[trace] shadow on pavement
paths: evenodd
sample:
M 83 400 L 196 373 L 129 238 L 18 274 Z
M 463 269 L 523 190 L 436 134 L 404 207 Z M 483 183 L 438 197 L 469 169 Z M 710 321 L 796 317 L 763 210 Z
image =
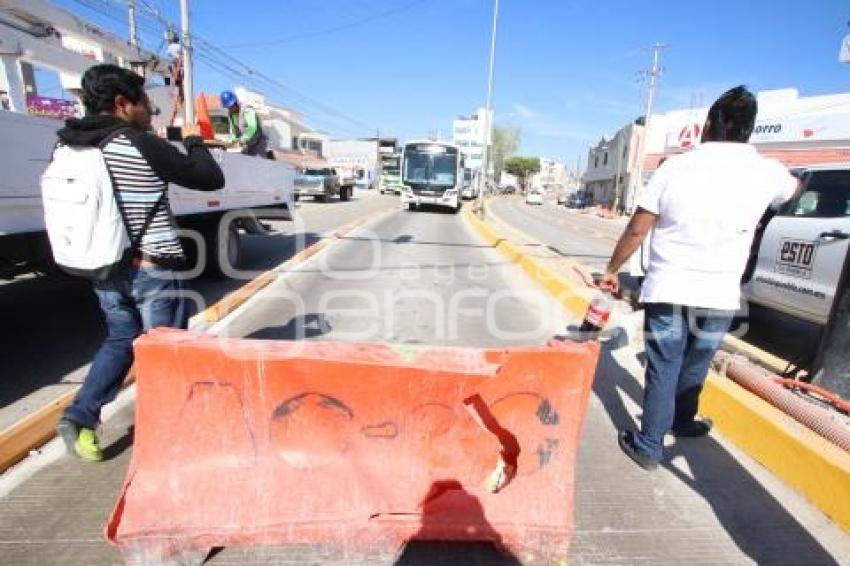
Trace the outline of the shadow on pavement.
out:
M 0 285 L 0 309 L 5 323 L 0 326 L 0 341 L 3 353 L 2 370 L 0 374 L 0 407 L 4 407 L 44 387 L 60 383 L 68 373 L 88 363 L 92 358 L 105 332 L 97 301 L 87 281 L 58 274 L 48 276 L 19 279 Z
M 495 248 L 495 245 L 483 244 L 458 243 L 434 241 L 416 241 L 412 235 L 402 235 L 392 239 L 385 239 L 361 237 L 344 237 L 339 239 L 346 241 L 371 242 L 379 242 L 389 244 L 412 245 L 425 245 L 432 246 L 455 247 L 478 249 Z
M 331 332 L 332 328 L 326 316 L 322 313 L 308 313 L 303 315 L 298 315 L 289 320 L 286 324 L 278 327 L 268 327 L 255 331 L 244 338 L 253 339 L 286 340 L 300 340 L 314 338 Z
M 104 460 L 111 460 L 117 458 L 133 445 L 134 437 L 134 425 L 131 425 L 121 437 L 103 448 L 103 454 Z
M 433 565 L 450 565 L 465 566 L 470 565 L 519 566 L 521 562 L 501 545 L 502 537 L 487 521 L 481 504 L 475 496 L 466 491 L 457 480 L 445 480 L 434 482 L 420 505 L 421 511 L 421 525 L 419 530 L 405 545 L 394 566 Z M 472 528 L 483 542 L 469 541 L 441 541 L 435 540 L 448 522 L 456 529 L 460 523 L 467 532 Z
M 730 454 L 714 438 L 710 436 L 698 439 L 681 439 L 665 449 L 664 469 L 706 500 L 722 526 L 741 551 L 758 564 L 837 564 L 835 560 L 801 524 Z M 637 427 L 621 397 L 622 392 L 638 405 L 642 404 L 643 386 L 613 358 L 611 346 L 603 345 L 593 390 L 618 430 Z M 694 478 L 690 478 L 679 470 L 670 460 L 684 459 Z M 623 466 L 632 465 L 623 454 Z M 680 523 L 669 528 L 683 528 Z M 615 445 L 616 439 L 612 436 L 610 444 Z

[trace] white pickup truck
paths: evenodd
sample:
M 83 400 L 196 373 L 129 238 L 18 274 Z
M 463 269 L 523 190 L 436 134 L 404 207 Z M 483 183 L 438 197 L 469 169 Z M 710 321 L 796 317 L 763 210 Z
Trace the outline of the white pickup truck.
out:
M 850 339 L 848 309 L 848 250 L 850 246 L 850 164 L 807 168 L 802 174 L 803 190 L 797 198 L 783 206 L 764 228 L 755 261 L 745 276 L 744 295 L 751 302 L 820 327 L 821 331 L 820 346 L 813 345 L 813 360 L 807 369 L 813 371 L 812 379 L 821 382 L 835 392 L 850 398 Z
M 226 185 L 222 190 L 210 192 L 193 191 L 171 184 L 169 191 L 169 200 L 180 227 L 193 230 L 204 239 L 207 249 L 206 272 L 218 276 L 226 270 L 225 261 L 236 269 L 240 260 L 240 229 L 255 233 L 263 230 L 256 218 L 292 219 L 294 167 L 280 161 L 274 161 L 213 149 L 212 153 L 224 172 Z M 46 237 L 40 187 L 40 178 L 48 163 L 56 140 L 56 132 L 63 123 L 57 120 L 0 110 L 0 180 L 0 278 L 11 278 L 24 273 L 49 269 L 52 265 L 49 245 Z M 222 218 L 229 222 L 220 230 Z M 192 256 L 194 247 L 190 244 L 187 250 Z

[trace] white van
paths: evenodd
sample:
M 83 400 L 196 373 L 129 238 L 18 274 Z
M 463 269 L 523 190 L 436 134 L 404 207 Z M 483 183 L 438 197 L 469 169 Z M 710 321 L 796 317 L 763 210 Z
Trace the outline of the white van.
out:
M 543 205 L 543 194 L 542 190 L 535 188 L 529 188 L 527 192 L 525 200 L 526 204 L 530 204 Z

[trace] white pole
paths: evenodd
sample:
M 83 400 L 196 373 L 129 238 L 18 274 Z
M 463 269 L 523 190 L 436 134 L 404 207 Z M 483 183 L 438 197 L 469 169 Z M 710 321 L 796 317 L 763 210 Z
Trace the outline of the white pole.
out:
M 182 42 L 183 76 L 184 107 L 185 109 L 185 125 L 191 125 L 195 123 L 193 83 L 192 47 L 189 23 L 189 9 L 188 0 L 180 0 L 181 14 Z
M 492 100 L 494 77 L 495 54 L 499 6 L 499 0 L 494 0 L 494 4 L 489 65 L 487 95 L 486 101 L 485 116 L 486 132 L 485 137 L 483 166 L 484 188 L 479 191 L 477 202 L 477 211 L 480 217 L 484 218 L 484 193 L 487 186 L 486 182 L 489 171 L 491 158 L 492 129 L 493 127 L 491 118 L 492 110 Z
M 139 44 L 136 21 L 136 4 L 135 0 L 127 0 L 128 10 L 128 17 L 129 35 L 130 45 L 135 49 L 139 49 Z
M 651 46 L 653 54 L 653 63 L 651 68 L 648 73 L 648 89 L 644 117 L 644 125 L 643 132 L 638 141 L 638 146 L 636 154 L 638 160 L 636 166 L 634 176 L 634 181 L 630 180 L 631 189 L 625 204 L 628 209 L 632 208 L 633 201 L 637 195 L 637 191 L 642 187 L 643 178 L 643 171 L 646 149 L 646 139 L 649 132 L 650 120 L 658 78 L 661 74 L 661 69 L 659 65 L 661 50 L 665 48 L 666 44 L 656 43 Z

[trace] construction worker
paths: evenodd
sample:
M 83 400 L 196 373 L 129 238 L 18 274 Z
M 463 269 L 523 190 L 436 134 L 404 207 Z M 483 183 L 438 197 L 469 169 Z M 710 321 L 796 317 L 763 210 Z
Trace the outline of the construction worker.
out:
M 242 153 L 248 155 L 257 155 L 267 157 L 267 138 L 264 134 L 260 119 L 255 109 L 248 106 L 242 106 L 234 92 L 228 90 L 221 93 L 220 98 L 222 106 L 228 110 L 229 118 L 230 132 L 234 140 L 242 146 Z

